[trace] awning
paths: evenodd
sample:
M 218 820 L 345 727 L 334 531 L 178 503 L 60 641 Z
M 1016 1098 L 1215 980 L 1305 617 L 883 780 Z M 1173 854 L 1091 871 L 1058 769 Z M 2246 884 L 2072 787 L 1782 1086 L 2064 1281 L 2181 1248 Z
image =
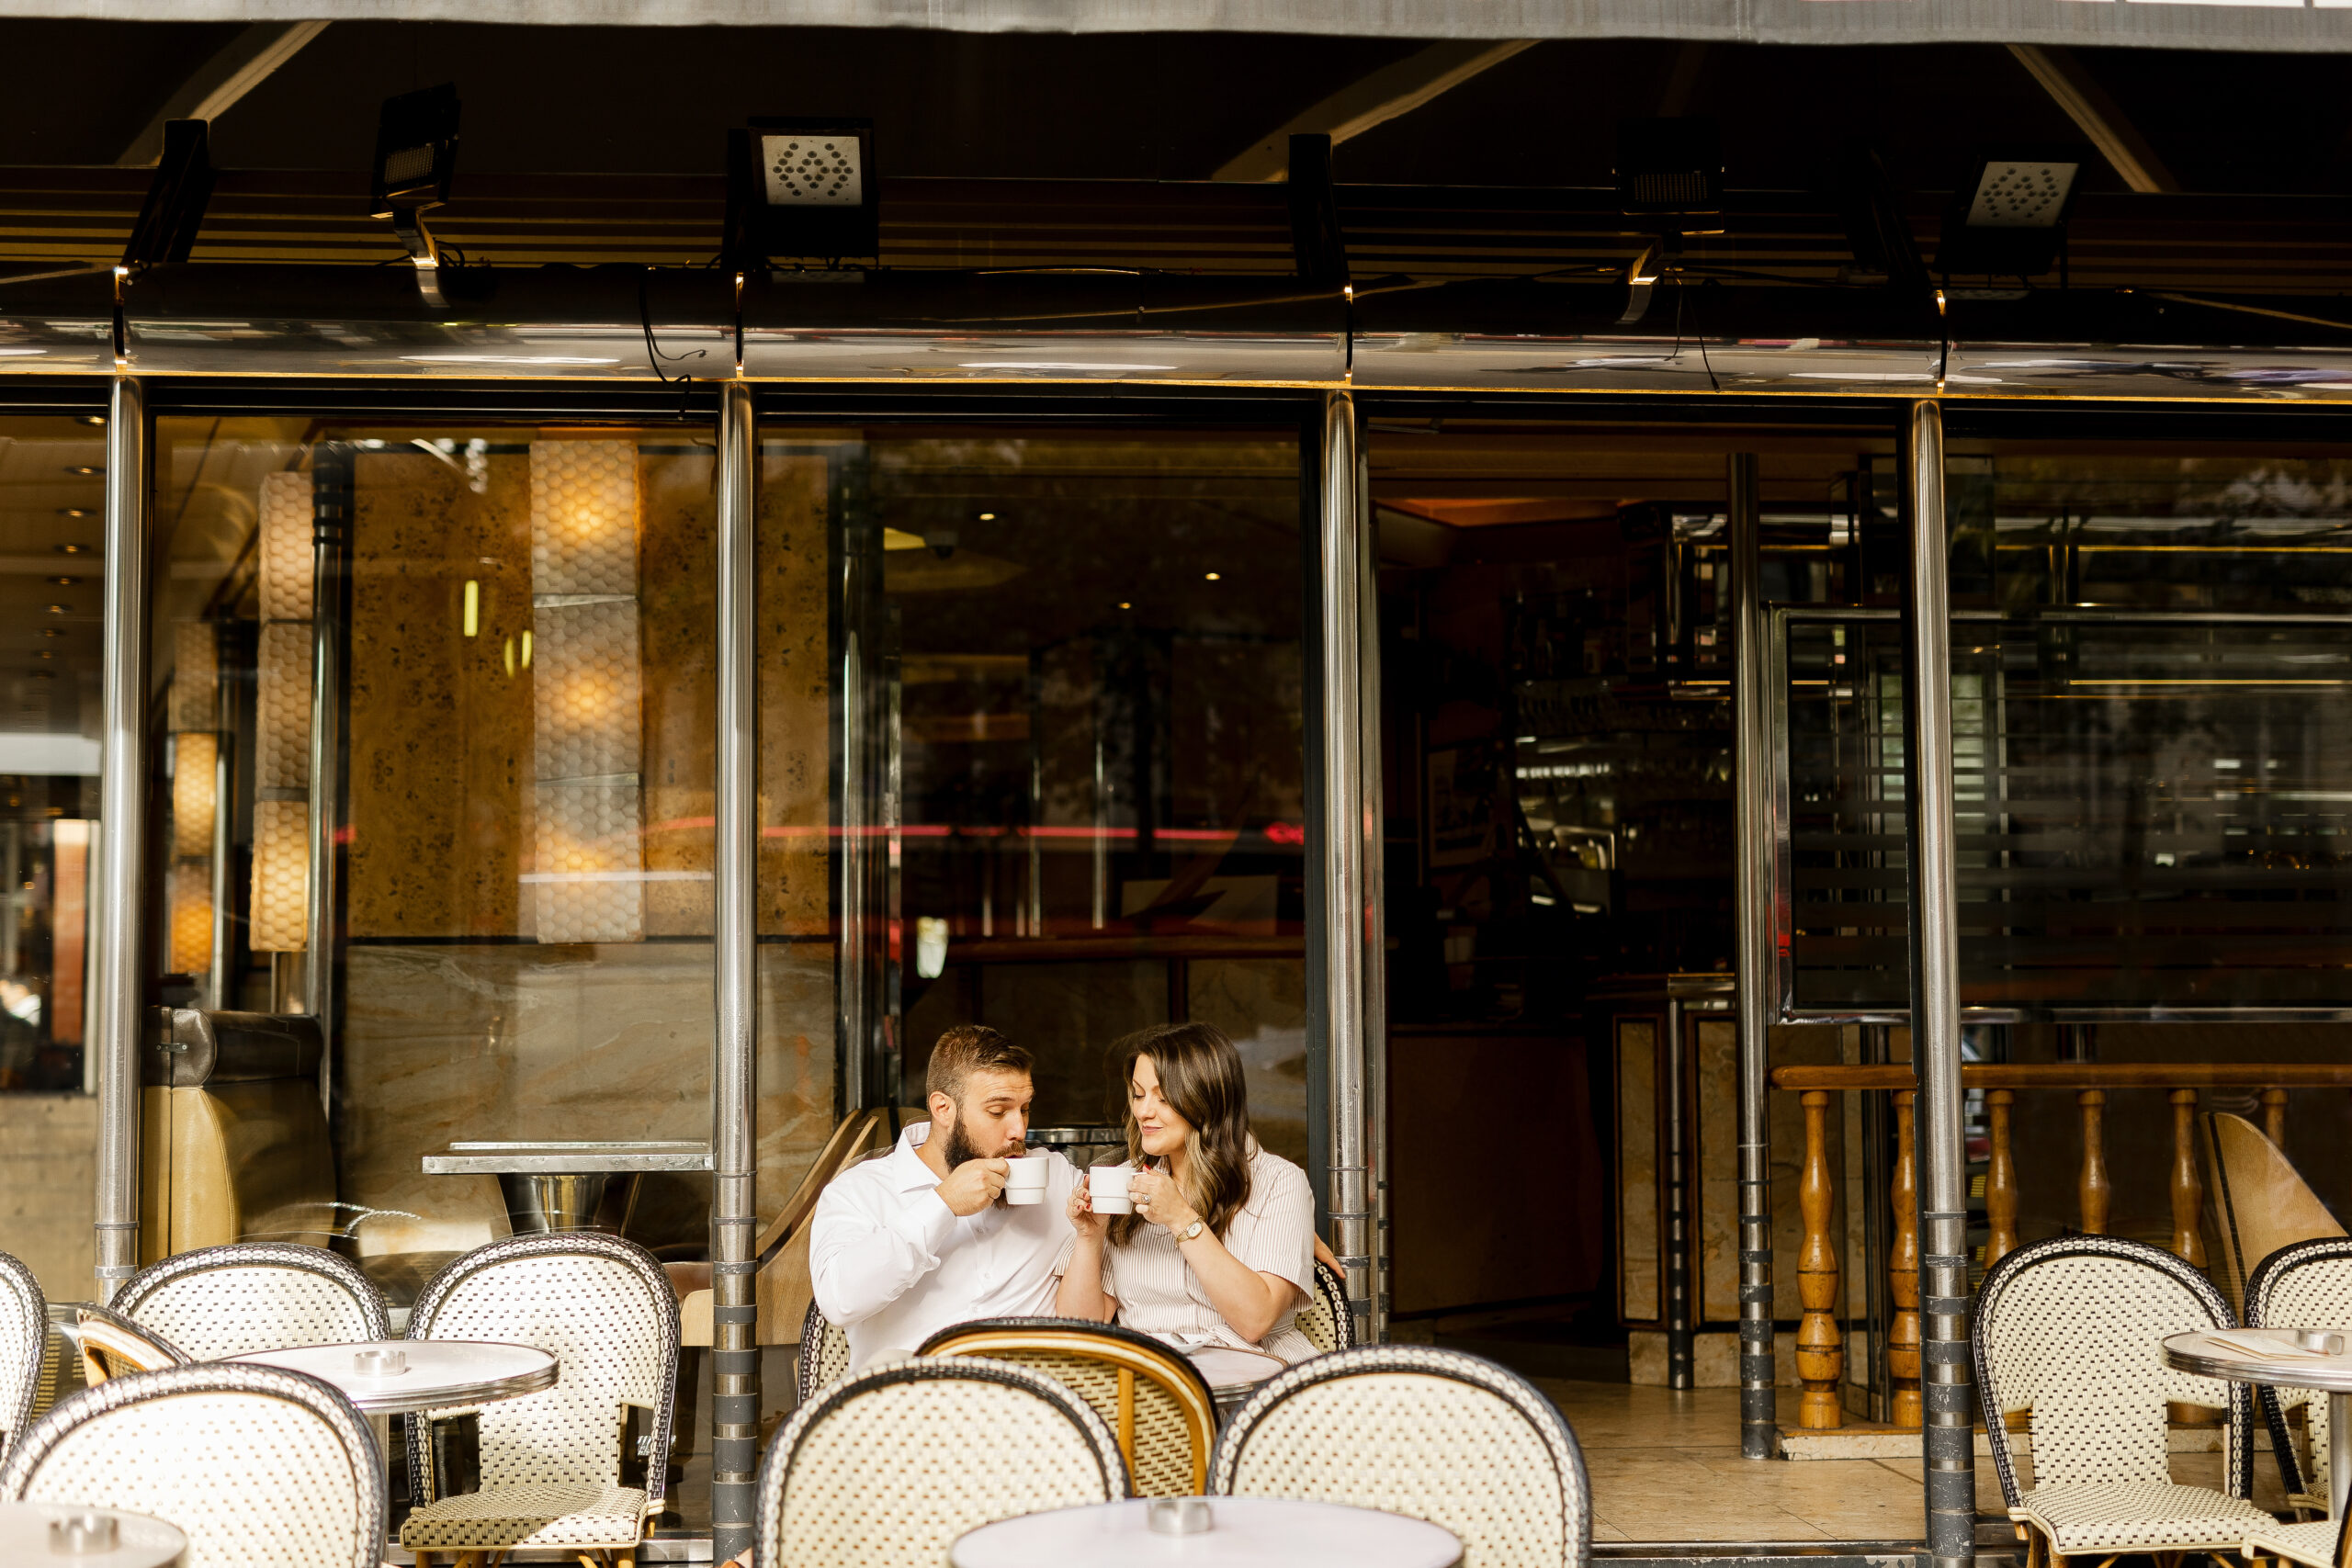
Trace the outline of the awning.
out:
M 176 21 L 424 20 L 563 26 L 786 26 L 922 28 L 956 31 L 1083 33 L 1199 31 L 1436 39 L 1664 39 L 1770 44 L 2021 43 L 2199 50 L 2331 51 L 2352 51 L 2352 0 L 0 0 L 0 17 Z

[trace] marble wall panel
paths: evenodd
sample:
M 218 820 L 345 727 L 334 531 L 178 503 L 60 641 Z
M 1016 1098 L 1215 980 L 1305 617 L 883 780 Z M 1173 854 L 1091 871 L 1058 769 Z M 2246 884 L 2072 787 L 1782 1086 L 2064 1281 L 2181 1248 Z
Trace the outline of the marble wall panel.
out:
M 641 448 L 639 483 L 641 529 L 638 568 L 643 681 L 644 868 L 673 875 L 645 886 L 644 919 L 649 935 L 708 937 L 712 933 L 715 758 L 716 525 L 713 460 L 707 447 L 681 451 L 650 446 Z
M 1625 1322 L 1655 1322 L 1663 1315 L 1659 1179 L 1660 1134 L 1657 1076 L 1657 1022 L 1630 1017 L 1616 1022 L 1619 1186 L 1620 1312 Z
M 821 936 L 829 934 L 831 900 L 829 841 L 831 742 L 829 462 L 821 455 L 772 455 L 763 462 L 759 513 L 757 602 L 760 724 L 760 850 L 756 918 L 762 935 Z
M 31 1269 L 49 1300 L 87 1300 L 94 1289 L 94 1234 L 97 1124 L 96 1100 L 90 1095 L 0 1094 L 0 1249 L 15 1256 Z
M 1307 1158 L 1306 963 L 1299 959 L 1192 960 L 1186 966 L 1187 1009 L 1190 1019 L 1215 1025 L 1233 1040 L 1245 1065 L 1251 1124 L 1263 1147 L 1305 1168 Z
M 529 831 L 527 801 L 532 740 L 531 682 L 519 651 L 532 626 L 528 458 L 519 454 L 490 454 L 480 494 L 462 473 L 423 453 L 365 452 L 357 458 L 351 649 L 348 909 L 354 937 L 511 935 L 517 931 L 518 880 Z M 479 582 L 477 635 L 463 636 L 464 586 Z

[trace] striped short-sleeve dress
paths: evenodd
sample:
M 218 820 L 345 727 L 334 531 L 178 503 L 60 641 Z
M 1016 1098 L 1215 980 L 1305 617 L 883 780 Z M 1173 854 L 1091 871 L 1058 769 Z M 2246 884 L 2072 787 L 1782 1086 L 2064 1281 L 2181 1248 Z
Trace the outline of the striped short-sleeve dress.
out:
M 1295 1363 L 1317 1354 L 1316 1348 L 1295 1325 L 1295 1303 L 1257 1344 L 1244 1339 L 1216 1312 L 1166 1227 L 1147 1222 L 1125 1246 L 1104 1247 L 1101 1287 L 1118 1303 L 1117 1320 L 1123 1325 L 1183 1345 L 1217 1344 L 1258 1349 Z M 1250 1190 L 1222 1238 L 1228 1251 L 1251 1269 L 1292 1281 L 1303 1302 L 1313 1288 L 1313 1198 L 1302 1168 L 1259 1147 L 1253 1139 L 1250 1161 Z

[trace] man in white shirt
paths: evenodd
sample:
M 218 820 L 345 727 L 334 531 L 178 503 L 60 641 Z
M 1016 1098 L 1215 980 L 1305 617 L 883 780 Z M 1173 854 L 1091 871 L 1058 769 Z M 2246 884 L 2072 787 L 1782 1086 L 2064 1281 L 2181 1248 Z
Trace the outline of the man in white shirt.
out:
M 1033 1089 L 1030 1054 L 983 1025 L 959 1025 L 944 1032 L 932 1053 L 926 1078 L 930 1121 L 909 1127 L 888 1156 L 849 1168 L 820 1196 L 810 1230 L 810 1265 L 815 1298 L 828 1320 L 846 1330 L 854 1371 L 883 1350 L 914 1351 L 933 1331 L 974 1318 L 1050 1314 L 1059 1265 L 1075 1242 L 1067 1206 L 1079 1175 L 1060 1154 L 1051 1155 L 1046 1199 L 1035 1205 L 1013 1206 L 1002 1201 L 1011 1159 L 1023 1156 Z

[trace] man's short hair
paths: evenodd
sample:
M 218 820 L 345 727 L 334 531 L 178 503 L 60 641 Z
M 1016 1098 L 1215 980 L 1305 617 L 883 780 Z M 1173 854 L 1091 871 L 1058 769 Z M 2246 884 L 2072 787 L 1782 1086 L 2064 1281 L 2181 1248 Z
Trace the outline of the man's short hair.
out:
M 978 1024 L 959 1024 L 942 1033 L 931 1053 L 926 1076 L 926 1094 L 944 1093 L 960 1105 L 968 1076 L 978 1070 L 1000 1070 L 1029 1075 L 1033 1072 L 1033 1055 L 993 1029 Z

